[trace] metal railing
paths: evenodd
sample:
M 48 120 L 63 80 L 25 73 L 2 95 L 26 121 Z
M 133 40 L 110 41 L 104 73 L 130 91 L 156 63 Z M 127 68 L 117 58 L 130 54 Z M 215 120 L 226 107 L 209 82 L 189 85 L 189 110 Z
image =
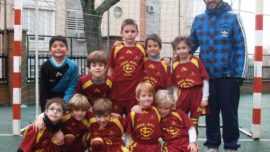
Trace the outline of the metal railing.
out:
M 0 83 L 7 83 L 8 77 L 8 55 L 4 53 L 0 53 Z
M 66 56 L 77 63 L 79 70 L 79 75 L 81 76 L 86 74 L 87 72 L 87 57 L 85 56 Z M 27 63 L 28 61 L 27 70 L 27 81 L 30 82 L 35 82 L 35 55 L 28 55 Z M 48 59 L 49 59 L 50 55 L 39 55 L 38 58 L 38 64 L 39 68 L 38 69 L 40 70 L 41 65 Z M 38 71 L 39 72 L 40 74 L 40 71 Z

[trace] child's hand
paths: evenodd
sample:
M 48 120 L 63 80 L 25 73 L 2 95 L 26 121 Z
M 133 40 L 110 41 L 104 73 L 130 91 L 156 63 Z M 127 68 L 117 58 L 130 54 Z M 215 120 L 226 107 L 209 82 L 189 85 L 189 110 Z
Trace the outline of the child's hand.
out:
M 41 130 L 45 127 L 44 123 L 43 118 L 39 117 L 38 116 L 36 120 L 33 124 L 33 126 L 36 132 L 40 131 Z
M 123 43 L 121 42 L 123 41 L 115 41 L 113 45 L 113 46 L 117 46 Z
M 132 107 L 131 111 L 134 111 L 136 113 L 142 113 L 142 110 L 140 106 L 138 105 L 136 105 Z
M 206 107 L 208 104 L 208 100 L 203 100 L 202 99 L 201 104 L 202 107 Z
M 190 144 L 189 142 L 188 149 L 189 150 L 191 151 L 189 152 L 197 152 L 198 151 L 196 143 L 192 142 Z
M 111 116 L 118 118 L 122 117 L 121 116 L 120 114 L 115 113 L 111 113 Z
M 60 145 L 64 143 L 64 135 L 62 131 L 60 130 L 55 133 L 54 134 L 51 140 L 52 140 L 53 143 Z

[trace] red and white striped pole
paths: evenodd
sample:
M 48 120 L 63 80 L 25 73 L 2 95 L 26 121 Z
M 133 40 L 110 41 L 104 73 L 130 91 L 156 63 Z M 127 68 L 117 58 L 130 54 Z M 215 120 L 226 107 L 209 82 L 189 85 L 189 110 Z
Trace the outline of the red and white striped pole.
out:
M 22 38 L 22 28 L 21 24 L 22 12 L 22 0 L 14 0 L 14 33 L 13 52 L 13 135 L 20 135 L 21 123 L 21 68 L 21 58 Z
M 253 108 L 252 127 L 253 139 L 259 139 L 260 137 L 261 114 L 261 110 L 262 90 L 262 68 L 263 48 L 263 0 L 256 0 L 256 8 L 255 27 L 255 45 L 254 64 L 254 82 L 253 101 Z

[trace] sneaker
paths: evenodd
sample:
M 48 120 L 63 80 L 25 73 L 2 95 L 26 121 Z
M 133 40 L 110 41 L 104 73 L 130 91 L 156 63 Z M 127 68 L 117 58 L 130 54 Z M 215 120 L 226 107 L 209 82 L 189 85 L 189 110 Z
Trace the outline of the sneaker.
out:
M 224 152 L 237 152 L 237 150 L 233 149 L 225 149 Z
M 208 149 L 204 152 L 219 152 L 218 148 L 206 148 Z

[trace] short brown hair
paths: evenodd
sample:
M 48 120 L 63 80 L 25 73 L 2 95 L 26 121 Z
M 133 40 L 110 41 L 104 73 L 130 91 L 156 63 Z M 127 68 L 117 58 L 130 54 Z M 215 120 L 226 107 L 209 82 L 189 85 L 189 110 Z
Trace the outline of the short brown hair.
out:
M 158 106 L 166 107 L 170 107 L 171 109 L 175 109 L 176 104 L 175 103 L 173 96 L 173 93 L 171 91 L 165 90 L 158 90 L 156 94 L 155 95 L 155 104 Z
M 188 47 L 191 48 L 191 42 L 189 37 L 187 36 L 180 36 L 176 37 L 172 42 L 171 45 L 173 49 L 174 52 L 176 48 L 182 41 L 187 44 Z
M 62 98 L 58 97 L 53 97 L 55 98 L 48 99 L 46 102 L 45 110 L 46 109 L 48 109 L 50 105 L 54 103 L 59 104 L 62 108 L 63 111 L 65 111 L 65 107 L 64 100 Z
M 100 99 L 96 99 L 94 102 L 93 107 L 93 111 L 95 115 L 100 116 L 106 116 L 110 114 L 111 114 L 112 110 L 112 103 L 109 99 L 105 98 L 98 98 Z
M 146 91 L 144 92 L 152 93 L 154 96 L 155 92 L 153 85 L 147 82 L 142 82 L 138 84 L 135 91 L 137 100 L 138 98 L 141 93 L 141 92 Z
M 160 37 L 156 34 L 151 34 L 149 35 L 148 35 L 145 41 L 145 47 L 147 47 L 147 43 L 150 39 L 151 40 L 158 43 L 160 49 L 161 47 L 162 49 L 162 41 Z
M 87 65 L 88 67 L 92 64 L 90 63 L 104 63 L 106 67 L 107 63 L 107 53 L 106 55 L 105 51 L 94 51 L 90 53 L 87 57 Z
M 86 96 L 76 93 L 78 94 L 74 94 L 74 95 L 70 100 L 69 105 L 69 109 L 70 111 L 75 110 L 81 110 L 88 111 L 90 107 L 90 104 Z
M 137 31 L 138 31 L 138 26 L 136 22 L 135 21 L 135 20 L 128 18 L 129 19 L 125 19 L 122 23 L 121 27 L 121 31 L 123 31 L 123 28 L 128 25 L 132 25 L 135 26 Z

